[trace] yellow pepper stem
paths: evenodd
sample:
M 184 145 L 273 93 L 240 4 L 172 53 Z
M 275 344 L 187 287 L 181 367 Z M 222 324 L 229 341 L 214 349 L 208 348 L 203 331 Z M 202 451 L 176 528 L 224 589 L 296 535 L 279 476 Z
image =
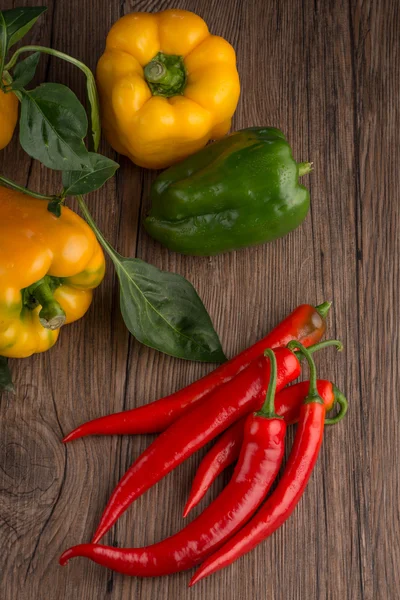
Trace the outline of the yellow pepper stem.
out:
M 28 292 L 38 303 L 42 307 L 39 313 L 39 319 L 42 326 L 47 329 L 54 330 L 58 329 L 65 323 L 66 317 L 65 313 L 61 306 L 54 298 L 52 290 L 46 277 L 29 286 Z
M 148 84 L 153 95 L 166 97 L 170 97 L 183 94 L 186 83 L 186 72 L 184 62 L 182 57 L 177 55 L 170 55 L 159 52 L 144 68 L 144 77 Z

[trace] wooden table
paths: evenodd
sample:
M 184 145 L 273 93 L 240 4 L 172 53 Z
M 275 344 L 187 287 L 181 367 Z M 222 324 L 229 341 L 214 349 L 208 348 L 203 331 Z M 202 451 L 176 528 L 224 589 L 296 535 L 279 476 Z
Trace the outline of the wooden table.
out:
M 175 360 L 142 346 L 125 330 L 118 307 L 118 289 L 111 265 L 87 317 L 64 330 L 52 351 L 11 363 L 18 395 L 3 395 L 0 407 L 0 559 L 1 597 L 5 600 L 131 600 L 249 600 L 396 599 L 400 594 L 399 501 L 399 269 L 400 233 L 399 200 L 399 146 L 400 22 L 399 5 L 396 1 L 248 0 L 194 0 L 122 2 L 115 0 L 56 0 L 29 36 L 29 41 L 63 50 L 94 68 L 111 24 L 128 11 L 177 7 L 198 11 L 214 32 L 227 38 L 236 48 L 243 91 L 233 128 L 264 124 L 279 127 L 287 134 L 298 160 L 313 160 L 314 172 L 306 179 L 313 199 L 310 214 L 298 230 L 276 243 L 208 259 L 179 256 L 163 249 L 143 232 L 140 222 L 149 205 L 148 192 L 156 173 L 140 170 L 103 143 L 100 151 L 121 162 L 117 176 L 89 199 L 91 210 L 108 239 L 121 253 L 142 258 L 163 269 L 179 272 L 192 281 L 208 308 L 229 357 L 257 339 L 301 302 L 334 301 L 327 332 L 345 343 L 345 351 L 337 356 L 332 349 L 317 356 L 320 375 L 334 380 L 348 395 L 351 407 L 347 420 L 327 431 L 322 453 L 308 488 L 294 516 L 274 536 L 236 564 L 188 591 L 188 573 L 150 580 L 131 579 L 107 571 L 82 558 L 61 569 L 56 561 L 64 548 L 89 539 L 113 487 L 134 458 L 149 444 L 153 436 L 89 438 L 64 447 L 59 440 L 76 425 L 93 417 L 139 405 L 177 389 L 211 370 L 212 366 Z M 182 527 L 181 512 L 201 451 L 141 498 L 120 520 L 105 541 L 122 546 L 152 544 Z M 1 155 L 1 173 L 45 194 L 57 189 L 59 178 L 23 153 L 16 139 Z M 64 82 L 84 98 L 84 82 L 80 73 L 65 63 L 43 56 L 37 80 Z M 227 472 L 199 508 L 199 512 L 230 479 Z M 2 8 L 14 7 L 13 0 L 3 0 Z

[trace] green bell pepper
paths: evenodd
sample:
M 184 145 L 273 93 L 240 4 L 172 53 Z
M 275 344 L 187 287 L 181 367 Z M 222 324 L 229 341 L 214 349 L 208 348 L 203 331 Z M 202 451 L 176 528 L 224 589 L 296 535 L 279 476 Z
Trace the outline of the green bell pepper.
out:
M 310 199 L 309 191 L 299 183 L 299 177 L 310 172 L 312 163 L 295 163 L 290 146 L 282 132 L 274 128 L 254 128 L 239 131 L 207 147 L 163 172 L 154 182 L 151 192 L 152 207 L 144 223 L 147 233 L 171 250 L 190 255 L 212 255 L 270 241 L 283 236 L 298 227 L 308 213 Z

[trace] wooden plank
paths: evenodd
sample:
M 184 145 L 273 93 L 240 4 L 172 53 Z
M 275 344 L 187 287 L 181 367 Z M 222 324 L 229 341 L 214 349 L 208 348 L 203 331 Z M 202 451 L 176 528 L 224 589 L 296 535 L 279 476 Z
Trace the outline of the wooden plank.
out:
M 317 357 L 321 375 L 333 379 L 348 395 L 352 406 L 347 421 L 327 431 L 322 454 L 305 496 L 292 519 L 267 542 L 226 570 L 188 591 L 188 573 L 150 580 L 131 579 L 108 572 L 85 560 L 76 560 L 63 570 L 57 564 L 58 555 L 69 545 L 90 539 L 112 488 L 135 457 L 147 446 L 153 436 L 112 439 L 85 439 L 64 448 L 58 441 L 69 430 L 86 419 L 141 404 L 180 387 L 210 370 L 210 366 L 175 360 L 139 345 L 126 331 L 119 313 L 116 281 L 111 266 L 86 318 L 65 329 L 52 352 L 12 363 L 19 390 L 16 398 L 3 397 L 0 404 L 0 570 L 5 600 L 20 598 L 47 600 L 159 598 L 238 600 L 269 597 L 274 600 L 395 598 L 400 585 L 398 528 L 399 522 L 399 476 L 396 457 L 400 451 L 396 388 L 399 358 L 399 220 L 397 182 L 399 114 L 399 6 L 394 2 L 297 0 L 280 2 L 257 0 L 113 2 L 80 0 L 56 0 L 30 36 L 32 41 L 70 53 L 94 68 L 110 25 L 123 14 L 135 10 L 159 10 L 174 6 L 199 12 L 214 32 L 232 41 L 237 51 L 243 91 L 233 128 L 262 124 L 278 126 L 289 136 L 297 159 L 314 161 L 314 173 L 306 179 L 312 194 L 311 214 L 299 229 L 276 243 L 207 259 L 181 256 L 164 250 L 144 233 L 139 222 L 148 208 L 148 192 L 155 174 L 139 169 L 123 158 L 116 178 L 88 200 L 102 231 L 121 253 L 135 255 L 164 269 L 179 272 L 193 282 L 212 316 L 229 356 L 251 343 L 299 303 L 332 299 L 335 307 L 329 321 L 329 335 L 344 340 L 346 352 L 336 357 L 332 350 Z M 137 501 L 104 540 L 122 546 L 152 544 L 182 527 L 181 511 L 201 452 Z M 2 173 L 44 193 L 58 188 L 58 176 L 26 158 L 16 140 L 0 155 Z M 44 56 L 36 80 L 66 82 L 84 99 L 84 83 L 80 74 L 70 66 Z M 227 472 L 196 511 L 197 515 L 229 479 Z M 105 142 L 100 149 L 112 158 L 116 156 Z M 4 0 L 4 9 L 14 6 L 12 0 Z

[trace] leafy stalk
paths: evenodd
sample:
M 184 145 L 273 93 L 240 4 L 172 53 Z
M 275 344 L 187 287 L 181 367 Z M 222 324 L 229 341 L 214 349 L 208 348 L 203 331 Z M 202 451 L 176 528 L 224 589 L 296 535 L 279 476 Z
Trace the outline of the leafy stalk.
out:
M 95 223 L 81 195 L 77 197 L 80 208 L 85 218 L 95 233 L 100 243 L 109 255 L 115 267 L 120 285 L 120 304 L 122 316 L 129 331 L 143 344 L 175 357 L 206 362 L 222 362 L 226 360 L 218 337 L 214 329 L 210 318 L 203 304 L 192 285 L 183 277 L 177 274 L 165 272 L 137 258 L 125 258 L 116 252 L 102 234 Z
M 9 187 L 15 190 L 29 195 L 35 198 L 52 202 L 60 198 L 57 196 L 51 196 L 42 194 L 31 190 L 19 185 L 13 181 L 1 175 L 0 176 L 0 182 Z
M 30 45 L 18 49 L 4 68 L 5 70 L 9 70 L 14 67 L 21 53 L 28 52 L 38 52 L 54 56 L 72 64 L 81 70 L 86 75 L 86 84 L 87 94 L 91 109 L 90 114 L 91 137 L 90 140 L 90 150 L 97 151 L 100 142 L 101 130 L 99 111 L 99 104 L 97 90 L 93 73 L 84 63 L 62 52 L 49 48 L 40 46 Z

